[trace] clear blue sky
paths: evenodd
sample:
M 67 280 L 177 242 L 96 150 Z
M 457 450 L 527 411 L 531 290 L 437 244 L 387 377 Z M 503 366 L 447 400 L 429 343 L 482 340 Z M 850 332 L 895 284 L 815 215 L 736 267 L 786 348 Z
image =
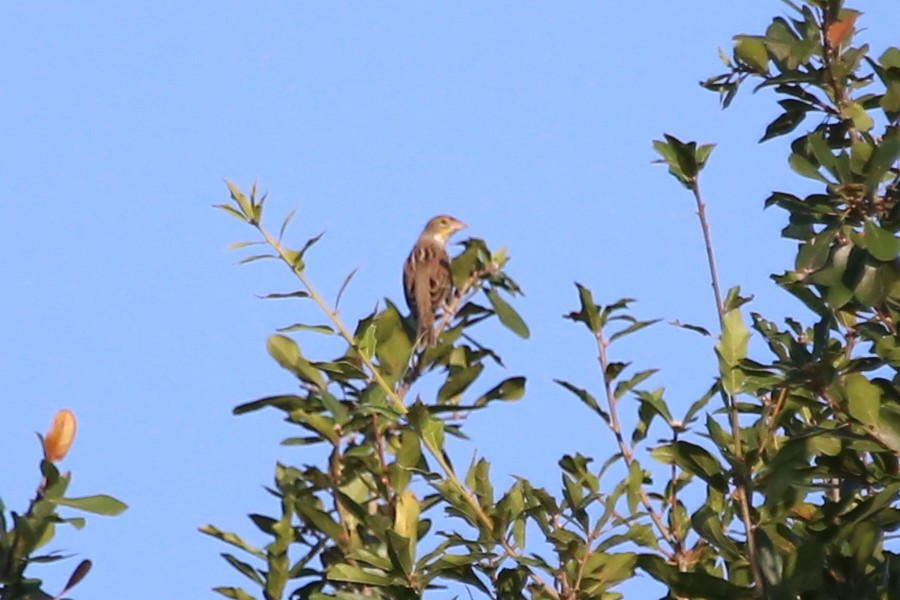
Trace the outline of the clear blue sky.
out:
M 758 299 L 752 308 L 777 317 L 798 307 L 767 280 L 792 261 L 793 246 L 778 237 L 785 215 L 761 206 L 771 189 L 809 190 L 787 170 L 784 142 L 755 144 L 777 109 L 769 95 L 742 92 L 732 109 L 721 113 L 715 97 L 696 82 L 724 70 L 715 53 L 737 33 L 758 33 L 786 7 L 780 2 L 455 2 L 451 3 L 147 2 L 38 3 L 7 0 L 0 3 L 0 178 L 4 195 L 0 239 L 0 280 L 3 284 L 0 356 L 0 495 L 10 508 L 23 510 L 38 481 L 36 431 L 44 431 L 57 408 L 73 409 L 79 421 L 78 439 L 63 467 L 74 471 L 71 494 L 111 493 L 131 505 L 119 518 L 92 517 L 81 533 L 63 529 L 50 548 L 93 559 L 96 568 L 72 595 L 79 598 L 212 598 L 211 586 L 244 583 L 217 555 L 227 548 L 195 530 L 209 522 L 260 541 L 244 514 L 276 509 L 261 487 L 270 482 L 274 460 L 303 463 L 304 450 L 279 448 L 278 441 L 291 433 L 274 412 L 233 418 L 232 406 L 264 395 L 292 390 L 292 380 L 265 355 L 264 340 L 278 325 L 322 319 L 303 303 L 260 301 L 253 294 L 293 289 L 289 273 L 269 265 L 238 267 L 225 246 L 250 232 L 209 205 L 226 200 L 222 177 L 244 186 L 258 178 L 274 218 L 298 208 L 289 237 L 296 244 L 323 230 L 328 233 L 310 255 L 310 275 L 326 294 L 333 294 L 351 268 L 360 269 L 342 304 L 347 321 L 363 315 L 384 296 L 400 301 L 400 266 L 425 219 L 446 211 L 470 224 L 468 233 L 510 250 L 509 270 L 528 294 L 517 305 L 534 333 L 527 343 L 491 325 L 481 335 L 505 357 L 509 373 L 530 376 L 526 399 L 479 414 L 466 425 L 477 449 L 492 461 L 496 489 L 505 488 L 514 472 L 556 491 L 558 456 L 575 450 L 603 459 L 612 452 L 612 438 L 578 402 L 550 382 L 559 377 L 600 391 L 592 344 L 581 328 L 559 318 L 578 304 L 572 281 L 591 286 L 600 302 L 635 296 L 637 314 L 714 326 L 714 313 L 691 198 L 653 160 L 651 141 L 665 132 L 718 145 L 703 183 L 724 285 L 740 284 Z M 716 367 L 707 339 L 665 326 L 622 348 L 617 358 L 665 369 L 655 380 L 679 413 L 706 388 Z M 894 3 L 860 1 L 862 37 L 880 51 L 897 40 Z M 77 562 L 35 568 L 55 592 Z M 313 337 L 304 337 L 305 354 L 325 352 Z M 629 586 L 633 598 L 651 588 L 646 580 Z M 461 447 L 455 462 L 466 465 L 472 451 Z

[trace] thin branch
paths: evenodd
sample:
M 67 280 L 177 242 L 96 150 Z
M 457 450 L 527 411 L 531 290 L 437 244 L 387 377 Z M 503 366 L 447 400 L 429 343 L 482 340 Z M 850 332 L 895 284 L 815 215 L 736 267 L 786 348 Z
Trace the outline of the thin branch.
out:
M 332 311 L 305 276 L 303 270 L 297 268 L 292 259 L 281 245 L 259 224 L 254 225 L 271 247 L 277 251 L 279 256 L 290 268 L 303 285 L 310 298 L 315 302 L 335 327 L 339 334 L 352 348 L 359 350 L 359 344 L 353 335 L 347 330 L 334 311 Z M 362 352 L 358 352 L 359 358 L 368 370 L 371 377 L 385 393 L 398 413 L 405 415 L 408 411 L 401 398 L 380 372 L 372 360 Z
M 735 398 L 723 390 L 722 395 L 726 405 L 733 439 L 735 460 L 734 471 L 735 498 L 739 507 L 740 515 L 744 527 L 748 553 L 748 558 L 757 592 L 763 594 L 764 582 L 753 533 L 754 528 L 750 511 L 751 485 L 743 456 L 740 422 Z M 725 312 L 720 290 L 710 231 L 697 177 L 691 181 L 690 188 L 695 198 L 697 213 L 703 235 L 711 285 L 720 322 L 724 318 Z
M 698 182 L 695 177 L 690 187 L 695 199 L 697 215 L 699 219 L 704 239 L 705 249 L 713 292 L 718 315 L 720 319 L 724 317 L 724 309 L 719 285 L 716 265 L 714 255 L 709 226 L 706 218 L 705 207 L 700 191 Z
M 617 413 L 617 402 L 611 386 L 611 382 L 607 376 L 609 362 L 606 351 L 608 343 L 601 331 L 595 334 L 598 350 L 598 358 L 601 369 L 610 420 L 609 426 L 615 438 L 626 465 L 630 468 L 634 460 L 632 449 L 625 443 Z M 653 506 L 642 486 L 638 486 L 639 499 L 657 528 L 661 536 L 674 547 L 676 541 L 674 535 L 664 523 L 661 516 Z

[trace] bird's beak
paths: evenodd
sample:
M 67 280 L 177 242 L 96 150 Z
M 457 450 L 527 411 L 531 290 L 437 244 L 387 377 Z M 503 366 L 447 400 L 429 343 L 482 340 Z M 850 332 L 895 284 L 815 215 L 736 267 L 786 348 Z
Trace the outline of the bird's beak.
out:
M 466 224 L 460 221 L 457 221 L 454 223 L 453 230 L 454 233 L 462 230 L 466 228 Z

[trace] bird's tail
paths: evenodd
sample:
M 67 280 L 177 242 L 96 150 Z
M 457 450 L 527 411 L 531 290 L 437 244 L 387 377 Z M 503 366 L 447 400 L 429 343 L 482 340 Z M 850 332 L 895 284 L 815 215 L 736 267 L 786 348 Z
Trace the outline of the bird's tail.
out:
M 417 345 L 420 344 L 425 347 L 429 347 L 434 345 L 436 341 L 436 336 L 434 330 L 433 316 L 428 313 L 420 315 L 418 322 L 417 339 Z

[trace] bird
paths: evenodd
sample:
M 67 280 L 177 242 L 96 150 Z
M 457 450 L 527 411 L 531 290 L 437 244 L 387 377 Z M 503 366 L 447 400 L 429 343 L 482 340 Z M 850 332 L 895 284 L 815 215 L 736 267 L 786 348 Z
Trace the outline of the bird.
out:
M 417 325 L 416 345 L 423 342 L 426 347 L 434 344 L 435 336 L 433 327 L 435 316 L 447 300 L 451 286 L 450 260 L 446 250 L 446 243 L 452 235 L 466 227 L 464 223 L 448 215 L 440 215 L 429 220 L 416 242 L 404 264 L 403 273 L 403 283 L 406 302 Z

